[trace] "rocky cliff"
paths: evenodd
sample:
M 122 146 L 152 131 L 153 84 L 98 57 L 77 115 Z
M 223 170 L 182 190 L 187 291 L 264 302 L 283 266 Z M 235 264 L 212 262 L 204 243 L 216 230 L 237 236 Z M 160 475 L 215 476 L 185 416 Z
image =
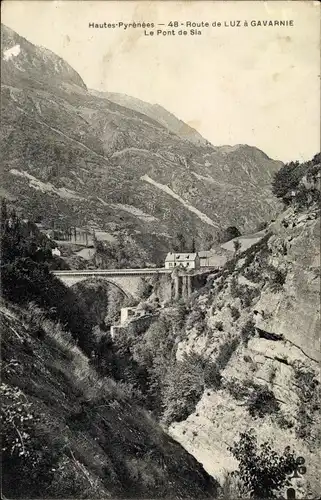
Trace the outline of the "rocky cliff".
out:
M 170 428 L 170 433 L 203 464 L 208 472 L 219 476 L 222 481 L 224 474 L 238 467 L 228 449 L 243 431 L 252 428 L 257 432 L 259 442 L 269 441 L 274 449 L 280 452 L 288 445 L 306 460 L 307 474 L 292 481 L 297 491 L 297 498 L 318 498 L 320 491 L 318 478 L 320 443 L 319 391 L 320 385 L 320 220 L 318 207 L 314 204 L 300 211 L 294 206 L 289 207 L 267 229 L 262 239 L 237 256 L 225 266 L 220 276 L 210 279 L 203 291 L 193 298 L 193 310 L 204 311 L 205 319 L 202 324 L 196 324 L 185 332 L 185 337 L 179 344 L 176 355 L 179 360 L 187 353 L 196 352 L 205 360 L 214 362 L 222 377 L 221 382 L 207 386 L 193 413 L 185 421 L 173 423 Z

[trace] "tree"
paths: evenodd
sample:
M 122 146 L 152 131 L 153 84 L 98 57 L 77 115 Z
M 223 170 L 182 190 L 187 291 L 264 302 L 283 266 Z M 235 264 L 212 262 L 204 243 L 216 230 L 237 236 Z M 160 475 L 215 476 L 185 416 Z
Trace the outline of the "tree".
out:
M 235 254 L 237 254 L 241 247 L 241 244 L 239 240 L 234 240 L 233 242 L 234 250 Z
M 210 250 L 214 243 L 214 235 L 211 233 L 206 232 L 204 236 L 203 245 L 203 249 L 206 250 Z
M 229 226 L 221 232 L 219 239 L 221 243 L 224 243 L 233 239 L 237 237 L 241 236 L 241 233 L 237 227 L 233 226 Z
M 186 245 L 186 241 L 184 236 L 182 233 L 178 233 L 176 236 L 175 241 L 173 245 L 173 248 L 174 252 L 184 252 Z
M 166 370 L 162 392 L 162 402 L 164 410 L 162 419 L 164 423 L 169 424 L 176 420 L 178 422 L 186 419 L 194 410 L 204 390 L 204 367 L 195 356 L 191 355 L 185 357 L 183 361 L 180 361 L 169 370 Z
M 3 296 L 15 303 L 26 305 L 32 301 L 45 310 L 48 317 L 62 323 L 79 343 L 79 347 L 86 353 L 92 352 L 93 340 L 91 335 L 94 324 L 94 319 L 88 312 L 80 299 L 71 289 L 66 287 L 59 279 L 50 273 L 50 264 L 52 260 L 51 250 L 48 246 L 48 238 L 35 229 L 34 225 L 23 222 L 16 214 L 14 210 L 8 211 L 5 203 L 3 203 L 1 209 L 1 280 Z
M 172 244 L 172 251 L 177 252 L 183 253 L 184 252 L 195 252 L 196 250 L 195 238 L 193 237 L 191 240 L 188 238 L 182 233 L 177 233 L 177 234 Z
M 256 499 L 273 498 L 277 498 L 277 494 L 281 489 L 289 484 L 289 476 L 296 466 L 296 459 L 289 447 L 286 447 L 282 455 L 280 455 L 272 449 L 268 442 L 265 442 L 259 446 L 253 429 L 249 431 L 241 434 L 239 441 L 234 443 L 234 445 L 228 449 L 239 462 L 239 470 L 234 472 L 233 475 L 242 479 L 243 482 L 250 492 L 252 497 Z
M 47 237 L 41 234 L 33 223 L 26 223 L 21 221 L 14 209 L 9 211 L 6 204 L 6 200 L 2 199 L 1 204 L 1 260 L 2 264 L 7 264 L 14 261 L 17 258 L 25 258 L 29 257 L 36 262 L 46 262 L 52 260 L 51 248 L 51 244 Z
M 153 291 L 153 286 L 152 284 L 148 282 L 146 278 L 141 278 L 140 283 L 139 283 L 137 292 L 138 296 L 142 299 L 146 299 L 149 298 Z
M 275 174 L 272 183 L 272 191 L 275 196 L 282 199 L 284 203 L 288 204 L 290 199 L 291 192 L 297 189 L 304 173 L 306 169 L 306 164 L 301 164 L 297 161 L 291 162 L 284 165 Z

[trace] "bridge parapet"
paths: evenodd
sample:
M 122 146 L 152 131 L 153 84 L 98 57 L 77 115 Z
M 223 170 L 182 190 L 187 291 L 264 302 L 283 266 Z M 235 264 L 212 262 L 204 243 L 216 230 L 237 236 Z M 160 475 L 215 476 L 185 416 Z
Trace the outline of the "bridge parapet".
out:
M 181 297 L 188 298 L 194 289 L 199 288 L 206 277 L 210 273 L 209 269 L 186 270 L 182 269 L 177 269 L 174 271 L 170 269 L 160 268 L 146 268 L 142 269 L 106 269 L 84 270 L 61 270 L 53 271 L 53 274 L 63 282 L 66 286 L 70 287 L 82 281 L 93 279 L 103 279 L 111 283 L 120 289 L 126 296 L 139 298 L 139 289 L 141 285 L 142 279 L 152 279 L 157 276 L 161 282 L 160 291 L 160 295 L 164 298 L 173 298 L 178 299 Z
M 80 277 L 84 276 L 88 278 L 89 277 L 93 277 L 124 276 L 148 276 L 160 274 L 171 274 L 171 270 L 163 268 L 138 268 L 136 269 L 110 269 L 78 270 L 60 270 L 52 271 L 54 275 L 62 279 L 65 277 Z

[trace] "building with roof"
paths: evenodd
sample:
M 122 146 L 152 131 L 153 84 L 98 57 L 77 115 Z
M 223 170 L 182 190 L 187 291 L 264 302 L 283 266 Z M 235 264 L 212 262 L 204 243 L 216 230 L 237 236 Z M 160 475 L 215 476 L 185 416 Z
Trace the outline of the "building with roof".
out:
M 177 253 L 169 252 L 166 257 L 165 262 L 165 269 L 172 269 L 180 267 L 187 269 L 198 269 L 200 266 L 200 261 L 198 253 Z

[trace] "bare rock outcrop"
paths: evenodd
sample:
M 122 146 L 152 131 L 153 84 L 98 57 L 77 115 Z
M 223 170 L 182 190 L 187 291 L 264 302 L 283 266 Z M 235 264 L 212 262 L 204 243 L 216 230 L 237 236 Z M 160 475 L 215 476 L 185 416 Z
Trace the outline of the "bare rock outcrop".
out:
M 293 206 L 281 214 L 269 228 L 266 236 L 223 269 L 221 276 L 212 281 L 194 301 L 194 307 L 207 311 L 206 328 L 199 332 L 195 326 L 180 343 L 177 352 L 178 359 L 182 359 L 185 353 L 195 352 L 212 362 L 219 362 L 222 381 L 220 387 L 207 387 L 194 412 L 185 421 L 172 423 L 170 433 L 203 464 L 207 471 L 223 480 L 225 473 L 236 469 L 237 465 L 228 449 L 242 432 L 251 428 L 255 429 L 259 442 L 269 441 L 275 450 L 282 452 L 288 445 L 306 460 L 307 474 L 295 480 L 297 498 L 315 498 L 320 492 L 318 481 L 319 454 L 320 446 L 319 390 L 320 330 L 320 221 L 316 207 L 297 212 Z

